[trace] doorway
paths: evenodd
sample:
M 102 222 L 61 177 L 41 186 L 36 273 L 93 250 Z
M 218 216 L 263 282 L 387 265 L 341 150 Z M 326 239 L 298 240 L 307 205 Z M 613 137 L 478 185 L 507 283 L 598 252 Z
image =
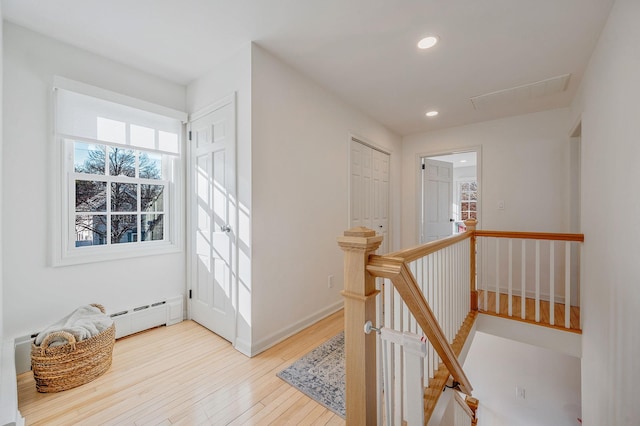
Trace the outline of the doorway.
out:
M 480 221 L 480 176 L 479 157 L 480 147 L 464 151 L 421 156 L 420 162 L 419 227 L 421 244 L 444 238 L 450 235 L 466 231 L 464 220 L 473 219 Z

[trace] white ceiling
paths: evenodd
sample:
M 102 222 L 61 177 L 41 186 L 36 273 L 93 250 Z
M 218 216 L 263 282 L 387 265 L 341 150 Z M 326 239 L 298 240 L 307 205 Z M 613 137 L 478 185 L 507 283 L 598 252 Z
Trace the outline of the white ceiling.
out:
M 4 19 L 49 36 L 181 84 L 186 84 L 214 69 L 215 65 L 247 43 L 253 41 L 400 135 L 420 132 L 569 105 L 614 0 L 236 0 L 1 0 Z M 486 103 L 476 111 L 469 98 L 568 74 L 572 74 L 566 91 L 538 97 L 513 97 L 501 102 Z M 429 51 L 418 51 L 416 42 L 427 33 L 439 35 L 441 42 Z M 436 118 L 426 118 L 423 114 L 432 108 L 441 111 Z
M 470 152 L 454 153 L 445 155 L 429 157 L 428 158 L 433 160 L 444 161 L 453 163 L 453 168 L 470 167 L 475 167 L 477 164 L 477 155 L 475 151 L 474 152 Z

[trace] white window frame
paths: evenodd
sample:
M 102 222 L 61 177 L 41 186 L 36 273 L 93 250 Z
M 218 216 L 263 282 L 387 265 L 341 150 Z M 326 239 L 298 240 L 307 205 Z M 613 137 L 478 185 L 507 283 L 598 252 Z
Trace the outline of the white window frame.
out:
M 476 205 L 476 219 L 478 216 L 478 210 L 479 202 L 478 204 L 479 194 L 479 186 L 477 178 L 473 178 L 469 177 L 456 180 L 456 202 L 457 210 L 455 213 L 457 221 L 465 221 L 462 218 L 462 206 L 463 200 L 461 199 L 462 195 L 462 185 L 465 183 L 476 183 L 477 187 L 476 192 L 478 197 L 473 201 Z
M 76 247 L 75 242 L 75 179 L 81 175 L 90 179 L 91 175 L 75 173 L 73 142 L 77 141 L 109 146 L 109 143 L 64 135 L 55 133 L 55 124 L 53 124 L 53 164 L 51 168 L 51 194 L 50 237 L 52 244 L 51 266 L 62 266 L 115 260 L 141 256 L 160 255 L 184 251 L 184 241 L 183 232 L 179 232 L 184 226 L 184 213 L 182 208 L 184 197 L 184 184 L 183 173 L 185 160 L 184 155 L 185 150 L 181 149 L 180 154 L 172 157 L 163 156 L 163 177 L 161 181 L 151 180 L 147 183 L 167 183 L 164 199 L 164 239 L 160 241 L 151 241 Z M 184 128 L 187 118 L 186 113 L 153 104 L 113 92 L 59 77 L 55 77 L 52 92 L 52 109 L 55 115 L 55 89 L 60 88 L 177 119 L 182 123 L 182 130 L 179 136 L 181 145 L 185 139 Z M 153 152 L 155 151 L 131 146 L 131 150 Z M 135 178 L 136 183 L 143 183 L 140 178 Z M 107 229 L 108 239 L 111 229 Z

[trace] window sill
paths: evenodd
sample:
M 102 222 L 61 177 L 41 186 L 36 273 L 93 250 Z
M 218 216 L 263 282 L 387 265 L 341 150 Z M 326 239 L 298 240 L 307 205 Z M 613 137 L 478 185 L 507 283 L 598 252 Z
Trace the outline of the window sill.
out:
M 116 247 L 112 246 L 106 247 L 85 247 L 80 250 L 73 250 L 59 257 L 54 258 L 52 262 L 52 267 L 58 267 L 119 260 L 135 257 L 141 257 L 179 253 L 184 250 L 178 245 L 173 243 L 159 243 L 157 244 L 150 244 L 143 247 Z

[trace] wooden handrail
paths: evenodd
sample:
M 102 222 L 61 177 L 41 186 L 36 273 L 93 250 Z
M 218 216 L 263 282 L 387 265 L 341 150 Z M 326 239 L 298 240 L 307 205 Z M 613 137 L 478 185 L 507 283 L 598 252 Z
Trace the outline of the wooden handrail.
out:
M 584 234 L 558 233 L 525 232 L 513 231 L 505 231 L 479 230 L 471 229 L 466 232 L 458 234 L 445 238 L 388 254 L 389 257 L 401 258 L 406 262 L 411 262 L 448 247 L 468 238 L 474 237 L 488 237 L 505 238 L 528 239 L 553 240 L 560 241 L 571 241 L 584 242 Z
M 449 372 L 460 385 L 461 391 L 471 396 L 472 387 L 443 331 L 407 265 L 403 258 L 371 255 L 366 269 L 372 275 L 390 279 L 406 305 L 442 360 Z
M 473 233 L 469 231 L 469 232 L 462 233 L 428 243 L 388 254 L 388 257 L 400 258 L 404 260 L 404 262 L 411 262 L 448 247 L 466 239 L 471 237 Z
M 506 231 L 476 230 L 475 233 L 476 237 L 488 237 L 503 238 L 526 239 L 548 240 L 563 241 L 569 241 L 584 242 L 584 234 L 558 233 L 521 232 Z

